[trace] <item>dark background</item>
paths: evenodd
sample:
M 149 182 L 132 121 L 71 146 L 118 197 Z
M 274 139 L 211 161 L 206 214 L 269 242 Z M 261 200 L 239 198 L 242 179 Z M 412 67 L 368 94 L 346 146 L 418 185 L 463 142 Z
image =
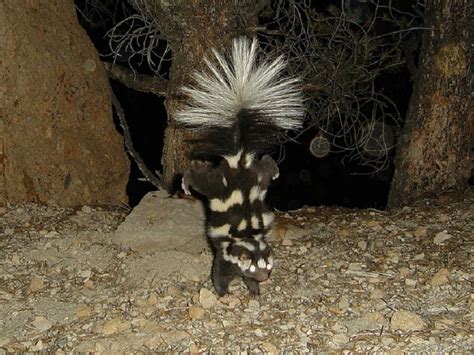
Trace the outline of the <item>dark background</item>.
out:
M 283 150 L 285 158 L 279 163 L 280 177 L 273 184 L 268 194 L 268 199 L 271 206 L 279 210 L 290 210 L 297 209 L 305 205 L 334 205 L 352 208 L 385 208 L 391 179 L 393 172 L 393 162 L 386 169 L 375 172 L 348 159 L 346 153 L 331 153 L 324 158 L 316 158 L 309 152 L 309 144 L 318 132 L 316 128 L 311 128 L 298 138 L 298 143 L 288 143 L 280 151 L 275 153 L 274 158 L 279 159 Z M 112 87 L 123 108 L 131 133 L 134 146 L 151 171 L 161 170 L 161 154 L 167 117 L 163 99 L 151 94 L 134 91 L 118 82 L 111 80 Z M 114 22 L 123 18 L 127 12 L 133 11 L 125 1 L 116 1 L 114 5 L 114 16 L 101 15 L 93 21 L 84 21 L 83 16 L 79 15 L 81 22 L 101 55 L 104 61 L 113 61 L 105 34 L 113 26 Z M 412 88 L 409 71 L 405 66 L 400 66 L 396 71 L 380 76 L 376 82 L 376 90 L 380 89 L 395 102 L 402 118 L 405 117 Z M 135 206 L 146 193 L 155 189 L 150 183 L 140 180 L 141 174 L 132 158 L 131 172 L 127 190 L 130 206 Z M 341 1 L 315 1 L 315 9 L 323 13 L 330 4 L 340 6 Z M 142 74 L 151 74 L 146 65 L 134 62 L 133 67 Z M 76 0 L 77 8 L 82 9 L 85 4 L 84 0 Z M 127 57 L 124 53 L 123 60 L 117 64 L 128 66 Z M 399 1 L 401 6 L 409 6 L 410 1 Z

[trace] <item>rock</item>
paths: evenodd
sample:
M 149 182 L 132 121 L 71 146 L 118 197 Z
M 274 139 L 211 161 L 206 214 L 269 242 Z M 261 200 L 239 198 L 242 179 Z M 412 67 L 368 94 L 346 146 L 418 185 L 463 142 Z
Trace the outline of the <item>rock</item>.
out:
M 258 328 L 254 330 L 254 332 L 257 337 L 261 337 L 265 335 L 264 334 L 263 331 L 259 328 Z
M 205 309 L 201 307 L 197 306 L 191 306 L 188 312 L 190 319 L 194 320 L 203 318 L 205 314 Z
M 13 298 L 13 294 L 10 293 L 2 290 L 0 290 L 0 300 L 8 301 L 12 299 Z
M 391 319 L 390 326 L 390 330 L 399 330 L 407 332 L 414 331 L 422 330 L 425 326 L 425 322 L 421 318 L 421 317 L 414 313 L 410 311 L 403 310 L 399 310 L 394 313 Z
M 93 289 L 94 287 L 94 282 L 92 280 L 88 280 L 84 282 L 84 287 L 88 289 Z
M 90 270 L 83 270 L 78 273 L 81 278 L 88 279 L 91 277 L 92 273 L 92 271 Z
M 0 215 L 2 215 L 6 213 L 7 212 L 7 208 L 6 208 L 2 206 L 0 206 Z
M 147 194 L 132 211 L 117 229 L 113 237 L 113 241 L 125 248 L 140 252 L 165 252 L 171 250 L 184 252 L 195 255 L 199 254 L 208 247 L 204 229 L 204 211 L 200 202 L 196 200 L 172 198 L 164 191 L 156 191 Z
M 99 333 L 105 335 L 109 335 L 121 332 L 127 330 L 131 328 L 131 322 L 127 320 L 118 317 L 110 320 L 101 326 L 97 328 L 98 332 Z
M 163 343 L 168 346 L 179 342 L 189 337 L 189 336 L 186 332 L 178 330 L 168 331 L 164 330 L 160 330 L 157 328 L 154 332 L 145 338 L 144 343 L 143 343 L 146 347 L 154 349 L 155 348 L 159 348 Z
M 189 338 L 189 336 L 185 331 L 177 330 L 173 330 L 162 333 L 161 335 L 166 344 L 174 344 L 179 342 L 185 339 Z
M 453 236 L 449 234 L 445 231 L 444 231 L 436 234 L 433 240 L 433 242 L 437 245 L 443 245 L 445 241 L 446 241 L 452 238 Z
M 2 136 L 1 194 L 7 196 L 10 203 L 34 201 L 40 204 L 70 206 L 104 204 L 114 205 L 127 202 L 126 187 L 129 178 L 130 162 L 125 151 L 123 136 L 118 132 L 112 119 L 108 78 L 95 47 L 78 21 L 73 1 L 47 2 L 40 5 L 34 2 L 26 2 L 19 6 L 14 2 L 2 2 L 0 13 L 1 52 L 0 91 Z M 93 60 L 97 65 L 93 72 L 83 70 L 85 60 Z M 30 26 L 33 20 L 36 26 Z M 62 19 L 56 22 L 53 18 Z
M 45 347 L 42 341 L 43 340 L 39 340 L 37 343 L 28 349 L 30 351 L 41 351 L 45 349 Z
M 167 289 L 167 295 L 171 296 L 176 297 L 180 296 L 182 293 L 180 289 L 174 285 L 170 285 Z
M 92 308 L 88 306 L 85 306 L 81 308 L 76 312 L 76 316 L 79 318 L 85 318 L 91 316 L 93 309 Z
M 43 237 L 48 238 L 53 238 L 58 236 L 59 234 L 58 232 L 54 231 L 50 231 Z
M 345 229 L 340 229 L 338 232 L 338 236 L 342 237 L 343 238 L 349 237 L 351 234 L 351 232 L 349 230 Z
M 260 307 L 260 305 L 258 301 L 251 299 L 248 303 L 248 309 L 251 310 L 258 310 Z
M 53 323 L 47 319 L 43 316 L 37 316 L 32 323 L 32 324 L 37 330 L 41 331 L 45 331 L 51 328 Z
M 200 291 L 199 298 L 199 303 L 205 308 L 210 308 L 214 307 L 217 303 L 217 297 L 210 291 L 204 288 L 203 287 Z
M 425 254 L 423 253 L 422 253 L 415 255 L 413 258 L 413 260 L 417 261 L 419 260 L 423 260 L 425 258 Z
M 428 231 L 427 228 L 423 227 L 418 227 L 414 232 L 414 236 L 417 237 L 422 238 L 427 236 L 428 235 Z
M 87 213 L 88 213 L 88 214 L 92 212 L 92 208 L 89 206 L 86 205 L 82 207 L 81 210 L 82 212 Z
M 18 254 L 14 253 L 16 254 L 13 254 L 11 258 L 11 262 L 15 265 L 19 265 L 21 262 L 21 260 Z
M 261 344 L 262 351 L 263 349 L 265 353 L 272 354 L 277 354 L 279 353 L 279 349 L 273 344 L 269 342 L 265 342 Z
M 148 297 L 147 301 L 147 305 L 150 306 L 154 306 L 158 303 L 158 299 L 155 293 L 153 293 Z
M 189 346 L 189 353 L 192 354 L 196 354 L 200 353 L 200 349 L 199 348 L 195 343 L 191 343 Z
M 344 344 L 348 343 L 350 339 L 349 338 L 346 334 L 337 334 L 333 336 L 332 341 L 336 344 Z
M 449 277 L 450 273 L 448 269 L 444 268 L 442 268 L 432 277 L 431 282 L 430 282 L 432 286 L 440 286 L 445 284 L 449 282 L 448 275 Z
M 338 306 L 339 310 L 343 311 L 344 312 L 348 309 L 349 305 L 349 302 L 348 297 L 344 296 L 342 296 L 339 301 Z
M 34 276 L 31 280 L 28 289 L 29 293 L 34 293 L 39 291 L 43 289 L 44 287 L 44 282 L 42 278 L 38 276 Z
M 366 331 L 372 331 L 377 332 L 385 326 L 387 322 L 382 314 L 378 312 L 365 313 L 362 317 L 347 322 L 346 325 L 348 334 L 351 336 L 358 333 Z
M 409 268 L 405 267 L 400 267 L 398 271 L 399 271 L 401 277 L 405 277 L 409 275 L 411 272 Z
M 360 250 L 365 251 L 367 248 L 367 242 L 365 241 L 359 241 L 357 244 L 357 246 Z
M 374 289 L 370 294 L 369 298 L 372 300 L 382 299 L 385 296 L 385 292 L 383 290 L 379 289 Z

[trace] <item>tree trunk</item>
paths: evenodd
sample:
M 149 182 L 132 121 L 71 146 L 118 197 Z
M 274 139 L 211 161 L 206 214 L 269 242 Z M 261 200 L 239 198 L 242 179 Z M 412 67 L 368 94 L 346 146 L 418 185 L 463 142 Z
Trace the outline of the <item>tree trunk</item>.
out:
M 115 128 L 113 121 L 108 80 L 97 53 L 86 33 L 78 23 L 73 0 L 26 1 L 22 0 L 0 0 L 0 204 L 22 202 L 26 201 L 67 206 L 122 203 L 127 201 L 125 190 L 129 173 L 129 161 L 124 150 L 122 138 Z
M 425 15 L 425 27 L 433 28 L 424 32 L 418 71 L 404 129 L 399 142 L 395 164 L 396 168 L 388 200 L 388 207 L 397 207 L 409 204 L 418 199 L 437 194 L 444 190 L 464 188 L 467 184 L 471 168 L 469 158 L 470 127 L 473 117 L 472 95 L 470 91 L 469 54 L 469 46 L 472 40 L 471 4 L 467 1 L 448 0 L 440 1 L 429 0 L 427 4 Z
M 190 83 L 190 73 L 194 70 L 200 68 L 202 57 L 210 48 L 219 48 L 230 43 L 231 38 L 245 33 L 247 27 L 255 24 L 258 10 L 264 2 L 224 0 L 192 1 L 185 0 L 173 2 L 170 6 L 168 2 L 154 2 L 155 6 L 151 8 L 149 0 L 139 0 L 152 14 L 153 18 L 159 18 L 157 25 L 160 31 L 169 41 L 173 55 L 173 61 L 170 71 L 166 104 L 168 116 L 168 126 L 165 132 L 165 138 L 162 158 L 163 172 L 163 182 L 168 191 L 172 192 L 179 186 L 178 179 L 190 164 L 190 152 L 192 148 L 189 143 L 191 136 L 189 131 L 176 127 L 174 120 L 174 114 L 180 106 L 183 99 L 178 90 L 183 86 Z

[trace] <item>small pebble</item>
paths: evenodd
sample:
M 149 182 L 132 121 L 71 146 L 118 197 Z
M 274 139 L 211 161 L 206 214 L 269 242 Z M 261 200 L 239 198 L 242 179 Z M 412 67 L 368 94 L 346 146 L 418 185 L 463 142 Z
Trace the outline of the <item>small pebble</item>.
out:
M 201 307 L 197 306 L 191 306 L 188 312 L 190 319 L 194 320 L 203 318 L 205 314 L 205 309 Z
M 394 313 L 391 319 L 390 326 L 390 330 L 399 330 L 407 332 L 413 331 L 417 331 L 421 330 L 425 327 L 425 323 L 420 316 L 410 311 L 403 310 L 399 310 Z
M 449 270 L 445 268 L 442 268 L 432 277 L 431 282 L 430 282 L 432 286 L 440 286 L 448 283 L 449 282 L 449 278 L 448 277 L 450 274 Z
M 37 330 L 41 331 L 45 331 L 51 328 L 52 326 L 52 322 L 47 319 L 43 316 L 37 316 L 32 323 L 32 324 Z
M 210 308 L 214 307 L 217 303 L 217 299 L 216 295 L 207 289 L 203 288 L 200 290 L 199 297 L 199 303 L 205 308 Z
M 30 284 L 28 290 L 30 293 L 34 293 L 39 291 L 44 288 L 44 282 L 42 278 L 38 276 L 35 276 L 31 279 Z
M 442 231 L 444 232 L 437 233 L 434 238 L 433 241 L 436 245 L 443 245 L 445 241 L 446 241 L 452 238 L 453 236 L 447 233 L 447 231 Z

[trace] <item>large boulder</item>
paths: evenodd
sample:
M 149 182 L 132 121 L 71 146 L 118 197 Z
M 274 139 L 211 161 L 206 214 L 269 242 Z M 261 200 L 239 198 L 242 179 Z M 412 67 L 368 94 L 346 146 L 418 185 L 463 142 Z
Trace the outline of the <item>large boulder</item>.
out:
M 124 150 L 123 139 L 114 126 L 112 113 L 108 79 L 96 51 L 87 35 L 77 21 L 73 0 L 25 1 L 0 0 L 0 204 L 28 201 L 66 206 L 122 203 L 127 201 L 125 190 L 129 172 L 129 161 Z

